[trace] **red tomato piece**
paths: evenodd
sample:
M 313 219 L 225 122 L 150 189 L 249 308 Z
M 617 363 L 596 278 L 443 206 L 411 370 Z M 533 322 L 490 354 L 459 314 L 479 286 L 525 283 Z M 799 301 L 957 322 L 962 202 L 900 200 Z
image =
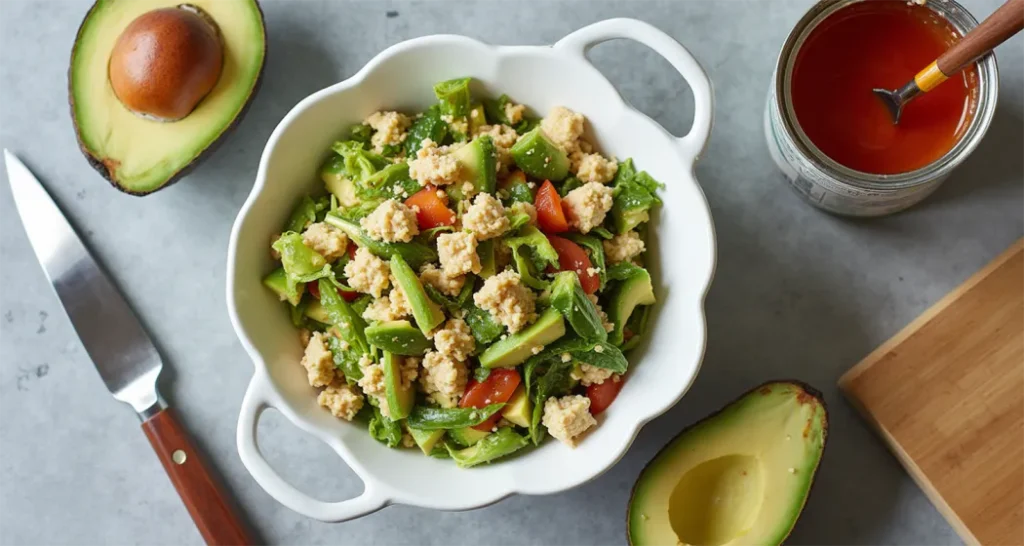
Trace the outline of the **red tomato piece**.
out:
M 338 291 L 341 296 L 344 300 L 348 302 L 352 302 L 360 296 L 360 293 L 354 290 L 343 290 L 339 288 Z
M 569 230 L 569 226 L 563 210 L 561 199 L 556 190 L 550 181 L 545 181 L 538 190 L 535 199 L 535 206 L 538 216 L 537 221 L 542 231 L 549 233 L 561 233 Z
M 454 224 L 456 218 L 455 213 L 448 208 L 443 199 L 438 196 L 436 187 L 428 185 L 405 200 L 405 204 L 410 207 L 415 207 L 418 226 L 422 230 L 443 226 L 449 226 Z
M 356 244 L 355 244 L 350 241 L 346 250 L 347 253 L 350 259 L 355 259 L 355 255 L 357 248 L 358 248 Z
M 548 235 L 548 239 L 559 255 L 560 271 L 575 271 L 579 279 L 580 283 L 585 293 L 592 294 L 596 292 L 600 285 L 600 280 L 597 274 L 590 272 L 592 264 L 586 251 L 574 242 L 558 236 Z
M 597 415 L 606 410 L 618 395 L 624 383 L 620 378 L 617 382 L 614 378 L 610 378 L 599 384 L 593 384 L 587 387 L 586 392 L 586 396 L 591 400 L 590 413 L 593 415 Z
M 513 368 L 499 368 L 492 370 L 486 380 L 480 382 L 471 379 L 459 404 L 460 407 L 482 408 L 491 404 L 508 402 L 521 380 L 519 373 Z M 478 430 L 485 431 L 491 430 L 500 418 L 499 412 L 486 421 L 473 427 Z

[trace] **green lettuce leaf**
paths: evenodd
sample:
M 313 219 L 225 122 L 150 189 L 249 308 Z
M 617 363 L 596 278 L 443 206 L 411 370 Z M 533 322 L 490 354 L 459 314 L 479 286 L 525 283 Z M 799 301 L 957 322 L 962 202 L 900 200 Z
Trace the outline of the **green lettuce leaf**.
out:
M 402 430 L 398 421 L 394 421 L 389 418 L 382 415 L 379 408 L 375 406 L 373 408 L 373 417 L 370 419 L 368 427 L 370 435 L 378 441 L 385 444 L 389 447 L 394 448 L 398 447 L 401 443 L 402 437 Z
M 491 461 L 506 456 L 527 446 L 529 442 L 528 439 L 518 434 L 510 427 L 502 427 L 497 431 L 485 437 L 472 446 L 462 449 L 456 449 L 446 443 L 445 445 L 451 457 L 459 467 L 464 468 L 470 467 Z
M 562 314 L 578 336 L 586 340 L 595 342 L 606 341 L 608 336 L 598 311 L 581 287 L 578 276 L 574 271 L 564 271 L 556 274 L 551 286 L 550 304 Z
M 406 421 L 407 425 L 415 429 L 426 430 L 453 429 L 474 426 L 484 422 L 501 409 L 505 404 L 492 404 L 479 409 L 475 408 L 443 408 L 419 405 L 415 406 Z
M 448 133 L 448 125 L 441 117 L 439 105 L 434 105 L 426 110 L 422 116 L 413 121 L 404 144 L 407 158 L 415 158 L 417 152 L 426 138 L 439 145 L 444 141 Z

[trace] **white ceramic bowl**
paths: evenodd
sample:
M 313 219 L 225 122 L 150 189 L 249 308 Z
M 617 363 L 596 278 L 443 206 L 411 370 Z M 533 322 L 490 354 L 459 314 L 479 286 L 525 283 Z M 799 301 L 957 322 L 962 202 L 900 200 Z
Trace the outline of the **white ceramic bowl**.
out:
M 318 92 L 299 103 L 275 129 L 262 156 L 255 185 L 232 229 L 227 266 L 227 304 L 237 335 L 254 362 L 255 372 L 241 407 L 236 439 L 241 459 L 256 480 L 273 498 L 299 513 L 325 521 L 345 521 L 396 503 L 451 511 L 481 507 L 515 493 L 544 495 L 569 489 L 598 476 L 622 457 L 643 424 L 666 411 L 684 395 L 698 372 L 705 345 L 704 298 L 715 268 L 715 244 L 710 210 L 693 174 L 693 165 L 709 138 L 713 111 L 711 83 L 699 65 L 677 41 L 648 24 L 629 19 L 606 20 L 576 31 L 550 47 L 495 47 L 461 36 L 430 36 L 402 42 L 383 51 L 350 79 Z M 284 307 L 260 282 L 273 265 L 269 253 L 269 239 L 281 227 L 298 198 L 322 187 L 317 174 L 332 142 L 342 136 L 347 127 L 379 108 L 419 112 L 435 102 L 431 87 L 438 81 L 471 75 L 478 83 L 476 91 L 496 95 L 504 92 L 540 115 L 561 104 L 587 116 L 589 137 L 605 154 L 634 158 L 636 165 L 666 184 L 663 209 L 652 218 L 649 262 L 659 299 L 646 343 L 631 354 L 631 370 L 617 401 L 575 450 L 550 440 L 536 450 L 490 465 L 460 470 L 452 462 L 425 457 L 416 450 L 391 450 L 372 439 L 363 427 L 338 420 L 320 407 L 299 363 L 302 348 Z M 596 43 L 619 38 L 634 39 L 661 54 L 689 82 L 695 101 L 694 125 L 687 136 L 678 139 L 625 103 L 610 83 L 586 60 L 585 51 Z M 360 496 L 340 502 L 322 502 L 305 495 L 280 478 L 260 455 L 255 429 L 261 412 L 268 407 L 276 408 L 294 424 L 330 445 L 366 484 Z

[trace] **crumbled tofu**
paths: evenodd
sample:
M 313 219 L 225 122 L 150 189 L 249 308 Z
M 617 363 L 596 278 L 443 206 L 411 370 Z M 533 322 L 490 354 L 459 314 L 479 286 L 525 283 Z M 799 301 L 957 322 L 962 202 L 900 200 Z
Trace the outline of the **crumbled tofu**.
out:
M 645 251 L 645 245 L 639 234 L 634 229 L 623 234 L 614 236 L 612 239 L 603 241 L 603 245 L 606 257 L 610 263 L 616 263 L 631 260 Z
M 562 106 L 557 106 L 551 110 L 549 114 L 541 120 L 540 127 L 547 137 L 567 152 L 571 152 L 579 148 L 578 142 L 584 131 L 584 116 Z
M 477 240 L 472 234 L 464 232 L 440 234 L 437 239 L 438 255 L 444 274 L 453 277 L 469 273 L 479 273 L 482 267 L 477 252 Z
M 464 118 L 457 119 L 450 115 L 442 115 L 441 119 L 446 122 L 451 130 L 455 133 L 468 134 L 468 121 Z
M 475 349 L 475 341 L 469 328 L 465 321 L 459 318 L 452 318 L 447 321 L 442 328 L 435 332 L 433 338 L 436 349 L 440 353 L 460 361 L 466 361 L 469 356 Z
M 614 329 L 614 324 L 610 322 L 608 316 L 601 306 L 598 302 L 598 297 L 594 294 L 587 294 L 587 298 L 592 302 L 597 310 L 602 322 L 602 325 L 606 332 L 612 332 Z
M 614 375 L 611 370 L 595 367 L 585 363 L 581 363 L 580 367 L 572 369 L 571 377 L 580 381 L 583 386 L 597 385 L 602 384 Z
M 363 367 L 363 360 L 360 364 L 364 376 L 357 382 L 366 395 L 374 397 L 381 414 L 387 417 L 391 417 L 390 409 L 387 402 L 385 377 L 382 365 L 370 363 Z M 417 377 L 419 360 L 414 358 L 405 358 L 401 364 L 401 380 L 403 388 L 409 388 Z
M 354 258 L 345 265 L 344 271 L 350 287 L 360 292 L 371 294 L 376 298 L 380 297 L 382 292 L 389 286 L 390 267 L 387 262 L 380 259 L 365 248 L 359 247 L 356 252 Z
M 468 379 L 468 370 L 466 365 L 449 356 L 436 351 L 428 351 L 423 358 L 422 364 L 424 372 L 420 377 L 420 385 L 428 395 L 444 407 L 454 407 L 464 392 Z
M 589 182 L 606 183 L 612 181 L 617 171 L 618 166 L 617 162 L 612 159 L 607 159 L 599 154 L 592 153 L 588 154 L 584 154 L 580 160 L 579 165 L 576 171 L 577 177 L 583 182 Z
M 305 328 L 299 328 L 299 334 L 300 342 L 304 348 L 308 344 L 311 338 L 311 331 Z
M 317 400 L 318 404 L 328 409 L 335 417 L 351 421 L 362 407 L 364 403 L 364 399 L 357 389 L 342 380 L 336 380 L 319 393 Z
M 421 268 L 419 277 L 422 283 L 433 287 L 446 295 L 454 297 L 458 295 L 463 288 L 466 279 L 464 275 L 457 275 L 453 276 L 448 274 L 442 269 L 437 268 L 434 264 L 425 264 Z
M 495 262 L 497 271 L 503 270 L 512 262 L 512 253 L 510 248 L 506 245 L 502 239 L 497 239 L 494 245 Z
M 390 281 L 393 287 L 389 295 L 390 302 L 390 309 L 393 316 L 400 317 L 405 317 L 413 314 L 412 308 L 406 295 L 394 276 L 390 276 Z
M 569 224 L 580 232 L 585 234 L 602 223 L 613 202 L 613 188 L 594 182 L 590 182 L 569 192 L 562 201 L 566 208 Z
M 378 364 L 370 364 L 362 368 L 363 377 L 358 380 L 358 384 L 365 394 L 370 396 L 383 397 L 386 395 L 386 388 L 383 368 Z
M 560 398 L 551 397 L 545 402 L 542 422 L 551 435 L 571 447 L 575 447 L 581 434 L 597 423 L 589 411 L 590 401 L 586 396 L 573 395 Z
M 525 106 L 523 105 L 514 103 L 510 101 L 505 104 L 504 111 L 507 121 L 512 124 L 516 124 L 522 121 L 525 111 Z
M 516 333 L 536 318 L 534 293 L 521 283 L 520 274 L 509 270 L 495 275 L 487 279 L 482 287 L 473 297 L 477 306 L 489 312 L 497 322 L 507 327 L 510 333 Z
M 411 120 L 406 115 L 391 111 L 378 111 L 367 117 L 363 123 L 370 126 L 375 132 L 371 138 L 371 142 L 376 152 L 381 153 L 385 145 L 398 145 L 405 141 L 407 135 L 406 131 L 411 124 Z
M 509 150 L 517 141 L 518 135 L 514 129 L 507 125 L 485 125 L 478 128 L 476 132 L 475 137 L 486 135 L 490 136 L 498 153 L 498 164 L 499 171 L 507 167 L 513 163 Z
M 396 200 L 388 199 L 380 204 L 374 211 L 360 220 L 360 224 L 370 237 L 378 241 L 391 242 L 409 242 L 419 232 L 416 214 L 412 209 Z
M 362 315 L 364 319 L 371 322 L 375 321 L 384 322 L 400 319 L 392 314 L 390 298 L 386 296 L 375 299 L 367 306 Z
M 518 135 L 513 128 L 507 125 L 485 125 L 478 127 L 474 137 L 478 137 L 482 135 L 487 135 L 491 137 L 496 147 L 500 149 L 507 149 L 512 147 L 518 139 Z
M 383 322 L 400 320 L 411 315 L 412 311 L 407 299 L 401 288 L 397 285 L 392 276 L 391 281 L 393 288 L 389 294 L 373 300 L 367 307 L 361 316 L 366 320 Z
M 416 447 L 415 441 L 409 432 L 403 431 L 401 442 L 401 445 L 406 448 L 411 448 Z
M 327 262 L 334 262 L 344 254 L 348 245 L 348 239 L 345 233 L 339 229 L 326 223 L 318 222 L 310 225 L 302 234 L 303 243 L 310 248 L 323 256 Z
M 536 225 L 537 221 L 537 211 L 535 206 L 531 203 L 516 201 L 518 202 L 513 203 L 510 209 L 514 214 L 526 213 L 530 218 L 530 223 Z
M 323 387 L 329 385 L 336 377 L 332 353 L 329 349 L 324 334 L 315 331 L 306 347 L 301 362 L 302 366 L 307 370 L 307 377 L 310 385 L 314 387 Z
M 409 161 L 409 175 L 423 186 L 430 184 L 437 186 L 450 184 L 458 180 L 459 167 L 455 158 L 447 153 L 448 150 L 439 148 L 431 139 L 424 139 L 415 159 Z
M 480 193 L 462 216 L 462 224 L 464 228 L 473 232 L 477 240 L 482 241 L 496 237 L 507 231 L 510 226 L 509 221 L 505 214 L 505 210 L 500 201 L 490 194 Z

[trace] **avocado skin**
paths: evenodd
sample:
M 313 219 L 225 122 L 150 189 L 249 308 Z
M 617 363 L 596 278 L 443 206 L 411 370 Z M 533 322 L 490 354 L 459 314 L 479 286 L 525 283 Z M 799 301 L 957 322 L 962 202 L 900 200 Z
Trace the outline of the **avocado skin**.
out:
M 780 379 L 767 381 L 751 389 L 725 404 L 721 408 L 689 425 L 671 438 L 665 444 L 642 468 L 630 492 L 629 500 L 626 505 L 626 534 L 627 542 L 630 546 L 634 545 L 630 533 L 631 523 L 630 518 L 631 508 L 636 491 L 640 481 L 639 477 L 644 475 L 651 463 L 657 460 L 680 437 L 686 434 L 697 426 L 716 417 L 728 408 L 760 390 L 776 385 L 785 384 L 791 385 L 799 389 L 807 396 L 814 399 L 824 410 L 824 417 L 822 429 L 822 443 L 821 452 L 812 473 L 811 484 L 806 497 L 798 512 L 801 513 L 814 488 L 816 473 L 827 446 L 828 430 L 828 409 L 823 394 L 812 386 L 799 380 L 791 379 Z M 792 531 L 791 527 L 783 538 L 783 543 Z
M 74 69 L 73 61 L 81 40 L 81 35 L 86 23 L 104 0 L 96 0 L 84 16 L 76 34 L 70 57 L 67 78 L 68 100 L 71 118 L 79 148 L 92 168 L 96 171 L 116 189 L 129 195 L 144 196 L 168 187 L 189 174 L 204 160 L 217 150 L 220 145 L 246 115 L 255 97 L 261 88 L 266 65 L 267 43 L 265 16 L 258 0 L 251 0 L 259 13 L 260 25 L 262 31 L 264 61 L 261 65 L 252 89 L 239 112 L 214 140 L 187 164 L 174 173 L 160 186 L 150 191 L 133 191 L 119 184 L 103 161 L 92 153 L 83 142 L 79 125 L 75 113 L 75 100 L 72 88 L 72 73 Z

